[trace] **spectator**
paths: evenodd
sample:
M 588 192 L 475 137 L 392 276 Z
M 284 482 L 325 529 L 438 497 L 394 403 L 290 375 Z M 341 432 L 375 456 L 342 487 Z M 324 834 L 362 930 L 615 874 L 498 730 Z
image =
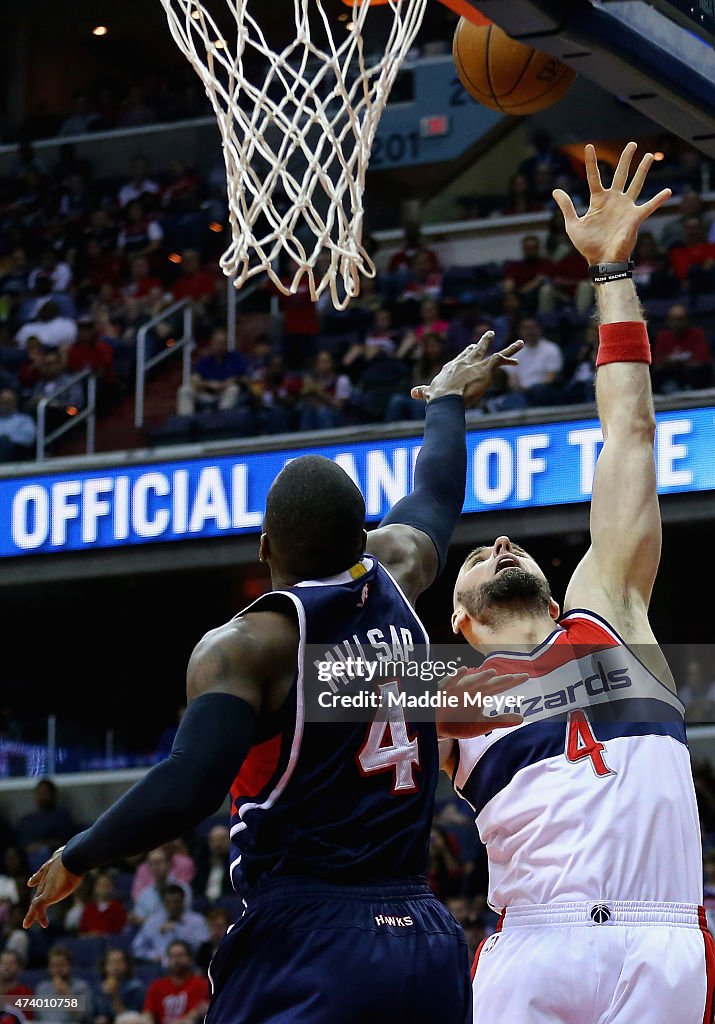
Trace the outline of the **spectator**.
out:
M 215 328 L 212 333 L 209 341 L 207 353 L 197 360 L 188 385 L 179 388 L 177 400 L 177 411 L 179 415 L 190 415 L 197 411 L 204 411 L 208 409 L 228 409 L 237 405 L 241 388 L 248 371 L 248 360 L 238 351 L 229 352 L 227 334 L 223 328 Z
M 208 930 L 204 917 L 200 914 L 185 908 L 186 896 L 181 886 L 171 883 L 164 888 L 162 898 L 163 908 L 146 919 L 132 940 L 132 951 L 135 957 L 140 960 L 166 964 L 169 943 L 176 938 L 186 942 L 195 951 L 208 937 Z
M 133 201 L 142 199 L 146 196 L 156 195 L 161 191 L 158 183 L 149 177 L 147 160 L 142 156 L 136 156 L 133 160 L 131 165 L 132 175 L 130 179 L 120 190 L 118 194 L 119 207 L 126 208 Z
M 117 246 L 125 257 L 136 256 L 148 256 L 158 251 L 163 240 L 164 234 L 160 224 L 151 214 L 147 213 L 143 204 L 139 199 L 131 201 L 126 208 L 124 225 L 120 228 L 117 237 Z
M 67 292 L 72 284 L 73 276 L 71 267 L 66 260 L 61 260 L 56 252 L 51 248 L 47 248 L 42 252 L 38 266 L 31 271 L 28 278 L 28 285 L 30 289 L 34 289 L 39 278 L 44 277 L 50 281 L 52 293 L 60 293 Z
M 36 428 L 34 420 L 27 414 L 18 410 L 18 394 L 11 388 L 0 389 L 0 463 L 34 458 L 34 444 L 36 436 Z
M 229 868 L 230 835 L 228 826 L 217 824 L 209 829 L 204 853 L 198 863 L 193 885 L 195 895 L 209 904 L 213 904 L 223 896 L 233 896 L 234 892 L 230 879 Z
M 394 327 L 392 313 L 388 308 L 381 308 L 375 312 L 372 324 L 367 331 L 363 342 L 352 347 L 345 356 L 343 360 L 343 366 L 347 368 L 356 361 L 372 358 L 375 353 L 382 352 L 387 355 L 392 355 L 396 353 L 398 333 Z
M 75 381 L 75 375 L 66 372 L 60 352 L 54 349 L 49 349 L 42 354 L 39 366 L 39 378 L 32 389 L 28 402 L 28 410 L 36 410 L 42 399 L 48 399 L 45 409 L 45 422 L 46 432 L 50 433 L 63 425 L 85 405 L 84 389 L 81 383 Z
M 589 277 L 587 263 L 573 245 L 569 243 L 560 258 L 554 261 L 550 280 L 544 282 L 539 291 L 538 309 L 542 315 L 551 314 L 565 306 L 572 306 L 580 316 L 585 317 L 592 308 L 594 301 L 594 289 Z
M 355 394 L 355 404 L 364 420 L 368 422 L 384 421 L 390 401 L 396 392 L 402 392 L 410 372 L 403 361 L 377 347 L 370 349 L 366 347 L 366 356 Z
M 492 326 L 495 334 L 492 344 L 492 351 L 499 351 L 519 338 L 518 332 L 524 316 L 524 307 L 517 292 L 513 291 L 504 294 L 501 301 L 501 313 L 494 318 Z
M 137 254 L 129 260 L 130 279 L 121 289 L 123 296 L 139 299 L 146 299 L 154 287 L 162 288 L 162 282 L 157 276 L 151 273 L 149 262 L 146 256 Z
M 661 252 L 654 234 L 649 231 L 642 231 L 639 235 L 633 257 L 633 279 L 638 289 L 639 295 L 644 298 L 668 296 L 679 289 L 678 283 L 669 270 L 669 259 Z
M 69 811 L 58 805 L 58 789 L 50 779 L 43 779 L 37 783 L 34 789 L 36 810 L 21 817 L 18 826 L 18 837 L 25 848 L 29 853 L 45 852 L 49 854 L 64 843 L 78 831 L 78 827 Z
M 698 218 L 690 218 L 684 224 L 684 244 L 670 249 L 670 260 L 672 271 L 681 283 L 686 284 L 694 292 L 708 291 L 712 286 L 713 280 L 712 270 L 715 265 L 715 244 L 707 241 L 703 224 Z
M 28 289 L 29 276 L 31 269 L 25 247 L 17 246 L 11 252 L 4 262 L 3 270 L 0 274 L 0 296 L 3 301 L 3 317 L 9 320 L 13 318 L 15 312 Z
M 73 113 L 62 122 L 58 132 L 58 136 L 65 136 L 87 134 L 97 129 L 101 118 L 91 107 L 88 96 L 82 93 L 76 93 L 74 100 Z
M 145 989 L 141 981 L 133 977 L 133 964 L 125 950 L 109 946 L 101 959 L 99 966 L 99 972 L 102 979 L 94 994 L 94 1024 L 143 1024 L 141 1016 L 145 999 Z
M 299 373 L 287 371 L 282 355 L 274 354 L 270 359 L 263 373 L 254 376 L 252 387 L 253 392 L 260 402 L 262 422 L 266 433 L 282 433 L 295 429 L 295 418 L 302 388 L 302 379 Z
M 528 405 L 523 393 L 511 389 L 509 377 L 504 367 L 497 367 L 493 373 L 491 386 L 485 394 L 479 408 L 482 413 L 498 413 L 511 411 L 524 408 Z
M 134 924 L 140 924 L 154 914 L 162 910 L 162 892 L 168 884 L 178 885 L 184 892 L 187 906 L 191 906 L 191 889 L 185 878 L 175 874 L 173 862 L 169 857 L 165 848 L 161 847 L 149 853 L 144 864 L 140 865 L 137 870 L 132 888 L 134 898 L 131 919 Z M 148 877 L 148 884 L 143 884 L 143 879 Z
M 77 933 L 85 910 L 92 898 L 94 881 L 91 873 L 86 873 L 82 878 L 78 886 L 71 895 L 71 904 L 64 914 L 62 922 L 62 929 L 68 933 Z M 59 908 L 64 908 L 64 904 L 60 904 Z
M 4 922 L 0 922 L 0 939 L 3 952 L 11 951 L 16 953 L 23 963 L 31 963 L 33 935 L 23 928 L 23 922 L 28 904 L 18 903 L 10 907 L 9 916 Z M 46 962 L 46 956 L 42 958 L 42 962 Z
M 388 272 L 392 274 L 402 274 L 407 273 L 412 269 L 415 256 L 422 254 L 425 258 L 428 273 L 439 274 L 441 269 L 437 253 L 425 245 L 422 238 L 420 224 L 414 221 L 410 221 L 405 225 L 403 241 L 403 247 L 392 255 L 388 264 Z
M 104 415 L 120 398 L 114 364 L 114 350 L 111 344 L 100 337 L 92 315 L 84 314 L 77 320 L 78 332 L 77 340 L 70 346 L 67 355 L 67 368 L 69 372 L 77 374 L 88 368 L 95 375 L 97 384 L 97 406 L 99 415 Z
M 168 969 L 168 976 L 159 978 L 152 982 L 148 989 L 143 1010 L 151 1024 L 198 1024 L 207 1010 L 209 994 L 207 980 L 195 973 L 192 953 L 188 944 L 182 941 L 172 941 L 167 949 Z
M 421 303 L 425 299 L 440 299 L 442 286 L 442 276 L 440 271 L 433 268 L 433 262 L 428 251 L 418 250 L 411 260 L 407 280 L 398 298 L 399 302 Z
M 669 310 L 666 328 L 657 334 L 653 351 L 653 377 L 655 390 L 663 393 L 709 387 L 713 385 L 713 361 L 712 354 L 703 330 L 690 324 L 687 309 L 682 305 L 674 305 Z
M 418 344 L 411 380 L 407 386 L 412 387 L 422 385 L 431 381 L 442 368 L 446 360 L 444 339 L 437 333 L 425 333 Z M 386 422 L 423 419 L 425 415 L 425 403 L 412 398 L 410 394 L 394 394 L 389 400 L 385 414 Z
M 218 283 L 216 274 L 209 270 L 201 267 L 200 253 L 194 249 L 186 249 L 182 254 L 181 274 L 172 287 L 173 298 L 177 301 L 190 298 L 193 302 L 198 313 L 204 314 L 215 306 Z
M 24 962 L 18 953 L 11 949 L 5 949 L 0 954 L 0 1022 L 3 1018 L 2 1008 L 12 997 L 28 997 L 33 995 L 32 989 L 28 986 L 21 983 L 20 979 L 24 969 Z M 32 1009 L 22 1009 L 22 1016 L 31 1021 L 34 1017 Z
M 533 193 L 531 184 L 527 175 L 521 172 L 516 172 L 510 179 L 505 203 L 499 212 L 503 216 L 523 215 L 543 210 L 543 203 L 537 200 Z
M 10 176 L 16 178 L 22 178 L 32 171 L 43 177 L 47 175 L 47 169 L 45 165 L 37 155 L 32 141 L 25 139 L 19 143 L 15 157 L 10 168 Z
M 557 401 L 560 394 L 556 385 L 563 366 L 563 355 L 558 345 L 542 336 L 539 321 L 532 317 L 526 317 L 520 325 L 520 336 L 526 344 L 519 354 L 519 366 L 505 367 L 512 390 L 522 392 L 529 405 L 545 405 Z
M 343 416 L 351 397 L 352 387 L 349 377 L 345 374 L 336 374 L 334 360 L 331 352 L 324 350 L 316 355 L 312 372 L 304 375 L 302 385 L 299 430 L 316 430 L 334 428 L 343 425 Z
M 686 190 L 680 197 L 678 204 L 678 215 L 667 222 L 663 228 L 660 237 L 660 244 L 663 251 L 667 254 L 673 247 L 686 245 L 686 224 L 689 220 L 696 219 L 700 221 L 706 234 L 709 229 L 711 221 L 705 214 L 702 198 L 698 192 L 693 190 Z
M 58 349 L 63 358 L 70 345 L 77 339 L 77 328 L 75 320 L 61 315 L 56 301 L 51 300 L 45 302 L 39 310 L 37 320 L 24 324 L 15 335 L 15 342 L 21 349 L 26 347 L 28 338 L 36 337 L 45 349 Z
M 76 309 L 74 300 L 70 292 L 52 292 L 52 280 L 46 275 L 38 275 L 35 281 L 33 289 L 25 296 L 17 311 L 17 321 L 20 326 L 38 320 L 41 309 L 47 303 L 52 301 L 57 308 L 57 315 L 72 320 L 76 317 Z
M 92 896 L 92 900 L 86 905 L 80 919 L 78 932 L 82 935 L 113 935 L 120 934 L 125 928 L 127 921 L 127 912 L 123 905 L 114 897 L 114 886 L 111 876 L 105 872 L 99 872 L 94 880 Z
M 426 334 L 436 334 L 446 341 L 449 324 L 441 315 L 438 302 L 431 298 L 425 298 L 420 305 L 420 322 L 416 327 L 414 333 L 419 341 Z
M 92 991 L 87 981 L 73 976 L 72 970 L 73 958 L 71 951 L 67 946 L 56 944 L 49 950 L 48 963 L 49 979 L 38 983 L 35 990 L 35 996 L 48 1002 L 54 997 L 63 996 L 76 997 L 79 1005 L 75 1008 L 63 1007 L 60 1020 L 76 1024 L 90 1024 L 94 1013 Z M 36 1020 L 56 1024 L 59 1015 L 57 1010 L 48 1005 L 35 1008 Z
M 297 283 L 295 293 L 285 294 L 272 282 L 268 284 L 268 289 L 277 296 L 283 319 L 283 330 L 282 349 L 286 367 L 290 370 L 300 370 L 306 361 L 314 357 L 319 330 L 319 320 L 316 306 L 311 297 L 308 276 L 303 274 Z M 285 286 L 291 286 L 295 270 L 291 273 L 287 261 L 281 279 Z
M 527 235 L 522 240 L 522 260 L 508 261 L 504 267 L 503 285 L 505 293 L 516 292 L 525 308 L 531 313 L 538 308 L 540 288 L 551 279 L 553 272 L 553 262 L 541 255 L 541 242 L 537 235 Z
M 584 339 L 578 351 L 568 380 L 565 386 L 565 396 L 568 403 L 585 403 L 595 401 L 596 358 L 599 344 L 598 325 L 592 322 L 587 326 Z
M 533 188 L 540 168 L 548 170 L 551 179 L 564 178 L 568 183 L 574 176 L 573 168 L 567 156 L 554 146 L 551 135 L 545 128 L 535 129 L 529 140 L 534 152 L 522 161 L 517 169 L 527 180 Z
M 228 911 L 224 907 L 216 906 L 209 909 L 205 916 L 209 931 L 209 938 L 199 947 L 196 957 L 196 963 L 202 970 L 208 970 L 209 965 L 226 933 L 231 921 Z
M 4 851 L 2 867 L 0 874 L 0 890 L 3 894 L 2 899 L 15 906 L 20 901 L 20 897 L 25 895 L 27 887 L 27 881 L 31 873 L 27 855 L 23 847 L 11 843 Z

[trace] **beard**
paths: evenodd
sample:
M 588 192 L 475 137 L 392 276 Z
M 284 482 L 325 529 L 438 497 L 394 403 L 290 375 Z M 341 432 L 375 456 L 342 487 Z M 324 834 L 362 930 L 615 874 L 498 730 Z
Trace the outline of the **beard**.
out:
M 502 570 L 494 577 L 485 583 L 459 594 L 459 599 L 465 610 L 474 618 L 482 621 L 506 614 L 510 617 L 517 614 L 532 615 L 543 612 L 548 612 L 551 593 L 548 582 L 542 577 L 529 572 L 520 567 L 514 566 Z

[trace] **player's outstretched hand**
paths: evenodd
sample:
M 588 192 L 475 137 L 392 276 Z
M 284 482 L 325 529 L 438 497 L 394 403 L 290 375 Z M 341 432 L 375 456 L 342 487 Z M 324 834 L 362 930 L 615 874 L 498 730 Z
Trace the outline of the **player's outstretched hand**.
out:
M 80 884 L 82 876 L 75 875 L 67 870 L 61 861 L 62 846 L 34 873 L 28 881 L 28 886 L 37 889 L 23 922 L 23 928 L 28 929 L 36 921 L 44 928 L 48 928 L 47 908 L 71 895 Z
M 566 230 L 574 245 L 591 266 L 608 262 L 628 262 L 634 249 L 640 225 L 672 195 L 668 187 L 640 206 L 636 205 L 654 159 L 653 153 L 646 153 L 627 187 L 631 166 L 637 147 L 636 142 L 629 142 L 621 155 L 610 188 L 604 188 L 600 176 L 595 148 L 591 145 L 585 147 L 585 163 L 590 195 L 590 205 L 583 217 L 578 217 L 571 199 L 564 190 L 557 189 L 552 194 L 564 217 Z
M 501 351 L 487 357 L 487 352 L 494 335 L 493 330 L 484 334 L 478 343 L 472 344 L 443 367 L 430 384 L 415 386 L 410 393 L 414 399 L 428 401 L 451 394 L 463 396 L 466 408 L 478 402 L 491 385 L 494 372 L 498 366 L 518 365 L 518 361 L 514 356 L 523 348 L 524 342 L 520 340 L 513 343 Z
M 519 673 L 498 675 L 494 669 L 476 670 L 472 668 L 462 668 L 440 682 L 439 690 L 447 697 L 456 698 L 454 707 L 440 707 L 437 713 L 437 733 L 439 739 L 464 739 L 479 736 L 498 728 L 507 728 L 519 725 L 524 721 L 519 713 L 492 713 L 500 705 L 493 698 L 527 681 L 529 677 L 527 673 Z

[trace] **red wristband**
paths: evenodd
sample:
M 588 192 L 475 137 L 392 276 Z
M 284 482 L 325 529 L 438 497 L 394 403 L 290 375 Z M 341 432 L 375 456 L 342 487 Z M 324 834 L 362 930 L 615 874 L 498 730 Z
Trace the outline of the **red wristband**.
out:
M 596 360 L 596 366 L 617 362 L 636 362 L 651 363 L 651 347 L 645 323 L 641 321 L 605 324 L 599 327 L 599 347 Z

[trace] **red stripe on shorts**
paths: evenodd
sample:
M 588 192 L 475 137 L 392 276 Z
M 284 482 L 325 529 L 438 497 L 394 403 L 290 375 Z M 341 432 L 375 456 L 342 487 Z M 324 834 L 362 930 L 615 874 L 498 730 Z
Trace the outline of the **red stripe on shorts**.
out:
M 484 946 L 491 936 L 489 936 L 481 942 L 476 951 L 471 971 L 471 979 L 473 982 L 475 976 L 480 955 Z M 505 910 L 503 910 L 499 918 L 495 931 L 496 934 L 502 930 L 505 914 Z
M 704 907 L 699 907 L 698 913 L 700 926 L 704 941 L 705 947 L 706 979 L 706 999 L 703 1024 L 713 1024 L 715 1017 L 715 941 L 708 928 L 706 914 Z

